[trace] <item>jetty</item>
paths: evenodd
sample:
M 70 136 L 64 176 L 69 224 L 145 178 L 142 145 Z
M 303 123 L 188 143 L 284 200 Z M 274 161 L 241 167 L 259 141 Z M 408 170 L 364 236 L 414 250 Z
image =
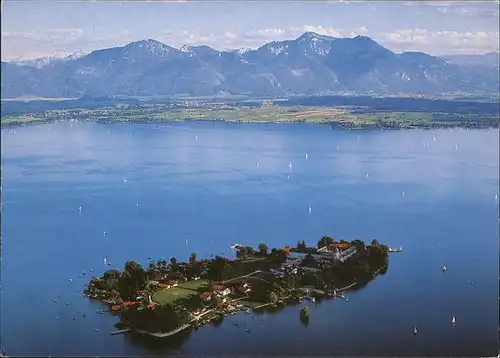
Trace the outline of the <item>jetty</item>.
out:
M 155 332 L 150 332 L 138 329 L 134 330 L 138 333 L 152 336 L 158 338 L 164 338 L 178 333 L 192 326 L 190 325 L 192 324 L 185 324 L 177 328 L 168 332 L 163 333 Z
M 131 331 L 131 329 L 129 328 L 125 328 L 127 329 L 123 329 L 115 331 L 110 333 L 110 335 L 116 335 L 126 333 Z

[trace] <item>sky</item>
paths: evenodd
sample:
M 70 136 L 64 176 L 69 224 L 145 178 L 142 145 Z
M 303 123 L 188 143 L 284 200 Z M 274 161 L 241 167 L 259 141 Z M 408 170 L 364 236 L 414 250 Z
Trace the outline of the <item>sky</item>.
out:
M 256 48 L 270 42 L 296 38 L 306 31 L 338 37 L 368 36 L 394 52 L 421 51 L 435 55 L 499 52 L 499 1 L 480 2 L 426 1 L 316 1 L 293 2 L 285 1 L 150 1 L 108 1 L 6 0 L 2 3 L 1 20 L 1 57 L 3 61 L 51 56 L 65 56 L 75 53 L 87 53 L 97 49 L 126 45 L 131 42 L 151 38 L 177 48 L 186 45 L 208 45 L 219 50 L 243 48 Z

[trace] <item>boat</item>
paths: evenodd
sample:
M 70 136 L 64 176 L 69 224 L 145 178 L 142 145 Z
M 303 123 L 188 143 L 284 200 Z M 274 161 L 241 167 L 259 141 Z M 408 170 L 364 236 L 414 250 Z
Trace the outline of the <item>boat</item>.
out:
M 456 322 L 456 319 L 454 315 L 452 318 L 452 321 L 451 322 L 453 326 Z
M 418 331 L 416 326 L 414 326 L 413 333 L 414 335 L 418 334 Z
M 312 299 L 311 297 L 311 302 L 314 303 L 316 303 L 316 299 L 313 297 Z
M 443 265 L 442 270 L 443 272 L 447 271 L 447 269 L 446 265 Z

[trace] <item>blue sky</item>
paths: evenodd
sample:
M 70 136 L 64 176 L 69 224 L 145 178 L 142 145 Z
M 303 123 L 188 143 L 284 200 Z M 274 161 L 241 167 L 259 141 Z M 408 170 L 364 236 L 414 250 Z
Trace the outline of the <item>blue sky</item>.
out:
M 483 53 L 499 50 L 499 2 L 402 1 L 380 2 L 344 1 L 304 2 L 266 1 L 168 1 L 131 2 L 111 1 L 44 1 L 4 0 L 2 6 L 1 30 L 2 34 L 2 60 L 71 54 L 77 52 L 89 52 L 95 49 L 124 45 L 130 42 L 150 38 L 178 48 L 185 44 L 194 45 L 208 45 L 221 50 L 247 47 L 256 48 L 268 42 L 295 38 L 305 31 L 311 31 L 336 37 L 369 36 L 393 51 L 422 51 L 436 55 L 463 53 Z

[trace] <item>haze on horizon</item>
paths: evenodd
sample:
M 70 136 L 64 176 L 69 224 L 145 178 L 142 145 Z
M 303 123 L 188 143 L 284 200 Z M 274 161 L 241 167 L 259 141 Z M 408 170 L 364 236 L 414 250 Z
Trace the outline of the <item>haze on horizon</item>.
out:
M 177 48 L 187 45 L 207 45 L 219 50 L 243 48 L 256 48 L 270 42 L 296 38 L 306 31 L 337 37 L 369 36 L 394 52 L 420 51 L 435 55 L 466 54 L 478 54 L 499 51 L 499 12 L 498 1 L 480 2 L 421 2 L 415 1 L 361 2 L 336 1 L 316 2 L 287 2 L 283 1 L 265 2 L 248 1 L 226 2 L 211 1 L 129 2 L 62 2 L 53 0 L 37 1 L 25 1 L 5 0 L 2 5 L 2 60 L 30 59 L 47 56 L 64 56 L 75 53 L 87 53 L 97 49 L 119 46 L 135 41 L 151 38 Z

